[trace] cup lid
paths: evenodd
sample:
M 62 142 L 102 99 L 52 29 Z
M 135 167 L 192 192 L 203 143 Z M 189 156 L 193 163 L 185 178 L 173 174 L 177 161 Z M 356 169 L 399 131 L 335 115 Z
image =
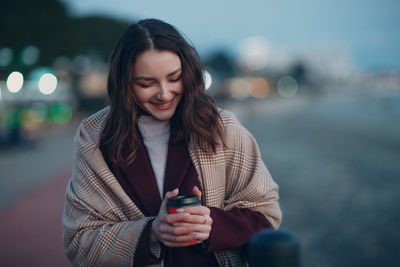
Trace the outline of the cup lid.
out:
M 167 206 L 170 207 L 178 207 L 192 205 L 199 205 L 200 203 L 199 198 L 198 200 L 197 196 L 191 195 L 183 195 L 179 196 L 173 197 L 168 200 Z

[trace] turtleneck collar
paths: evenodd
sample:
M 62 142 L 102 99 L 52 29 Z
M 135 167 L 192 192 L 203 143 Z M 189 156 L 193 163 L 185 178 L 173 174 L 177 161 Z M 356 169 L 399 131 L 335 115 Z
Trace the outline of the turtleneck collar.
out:
M 162 137 L 165 136 L 169 136 L 170 128 L 170 121 L 168 120 L 162 121 L 158 120 L 151 116 L 147 115 L 141 115 L 138 120 L 137 124 L 144 140 L 144 141 L 157 139 Z

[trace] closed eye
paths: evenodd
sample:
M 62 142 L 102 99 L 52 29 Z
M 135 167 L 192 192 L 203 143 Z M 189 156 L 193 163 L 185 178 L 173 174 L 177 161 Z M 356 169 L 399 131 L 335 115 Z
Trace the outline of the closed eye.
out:
M 136 83 L 137 85 L 143 88 L 147 88 L 153 85 L 155 83 L 153 82 L 149 83 Z
M 169 80 L 172 82 L 176 82 L 180 80 L 182 75 L 180 75 L 176 78 L 172 79 Z

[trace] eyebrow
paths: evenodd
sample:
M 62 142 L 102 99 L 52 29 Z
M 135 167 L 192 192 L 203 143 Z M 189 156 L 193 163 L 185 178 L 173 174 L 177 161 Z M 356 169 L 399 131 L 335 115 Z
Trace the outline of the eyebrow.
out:
M 150 81 L 154 80 L 154 78 L 143 76 L 139 76 L 137 78 L 136 76 L 133 80 L 135 81 L 140 80 Z M 179 68 L 174 71 L 168 74 L 167 73 L 167 77 L 173 76 L 174 75 L 182 71 L 182 70 L 183 69 Z

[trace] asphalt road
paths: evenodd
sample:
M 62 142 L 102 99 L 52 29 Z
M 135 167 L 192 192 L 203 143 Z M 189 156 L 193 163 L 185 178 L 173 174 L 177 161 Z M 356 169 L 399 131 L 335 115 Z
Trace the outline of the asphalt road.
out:
M 60 174 L 71 170 L 72 165 L 73 143 L 73 138 L 79 121 L 75 121 L 70 124 L 62 127 L 45 129 L 34 135 L 35 137 L 27 145 L 9 148 L 0 149 L 0 212 L 31 191 L 39 188 L 55 177 L 59 177 Z
M 336 266 L 399 266 L 400 236 L 400 195 L 398 191 L 400 187 L 400 96 L 376 96 L 340 96 L 325 98 L 279 100 L 276 104 L 273 100 L 261 101 L 254 101 L 245 106 L 239 103 L 226 105 L 227 109 L 233 110 L 246 127 L 251 131 L 258 141 L 263 158 L 271 173 L 280 186 L 281 205 L 283 212 L 283 220 L 282 227 L 295 233 L 300 238 L 303 266 Z

